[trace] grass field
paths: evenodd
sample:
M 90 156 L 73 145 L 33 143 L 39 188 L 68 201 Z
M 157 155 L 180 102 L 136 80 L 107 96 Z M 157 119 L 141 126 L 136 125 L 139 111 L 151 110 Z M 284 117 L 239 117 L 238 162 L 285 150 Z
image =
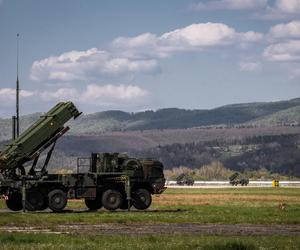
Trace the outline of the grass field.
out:
M 84 201 L 69 201 L 67 209 L 78 211 L 55 214 L 50 212 L 34 213 L 10 213 L 3 209 L 0 209 L 0 226 L 22 226 L 27 227 L 31 226 L 46 227 L 51 229 L 63 224 L 90 225 L 104 224 L 111 225 L 145 225 L 169 223 L 185 223 L 229 225 L 233 224 L 248 225 L 272 225 L 276 226 L 285 225 L 300 225 L 300 189 L 286 188 L 239 188 L 235 189 L 169 189 L 159 197 L 153 197 L 153 204 L 149 211 L 137 211 L 127 212 L 121 211 L 109 212 L 102 209 L 96 212 L 88 212 L 84 210 Z M 300 249 L 300 237 L 288 235 L 239 235 L 223 236 L 176 233 L 175 237 L 166 234 L 160 235 L 157 231 L 149 235 L 124 235 L 120 234 L 106 235 L 95 235 L 88 233 L 79 236 L 75 234 L 66 235 L 22 233 L 13 233 L 1 232 L 0 237 L 0 249 L 15 249 L 21 245 L 24 249 L 52 249 L 56 248 L 75 249 L 132 249 L 136 248 L 149 249 L 271 249 Z M 2 200 L 1 201 L 0 208 L 5 208 Z
M 182 236 L 178 235 L 174 236 L 103 236 L 92 236 L 80 237 L 64 235 L 52 235 L 30 234 L 11 234 L 5 233 L 0 235 L 0 249 L 80 249 L 84 250 L 89 249 L 184 249 L 223 250 L 235 250 L 274 249 L 298 250 L 300 246 L 300 242 L 299 238 L 293 237 L 280 237 L 276 236 L 266 237 L 263 236 L 259 237 L 229 237 L 201 236 Z

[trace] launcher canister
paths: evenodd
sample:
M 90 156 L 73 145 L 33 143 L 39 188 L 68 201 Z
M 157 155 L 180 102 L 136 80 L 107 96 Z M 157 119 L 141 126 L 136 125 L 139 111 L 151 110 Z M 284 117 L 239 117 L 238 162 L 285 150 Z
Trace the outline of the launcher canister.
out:
M 0 154 L 0 172 L 8 169 L 12 169 L 20 167 L 24 163 L 33 159 L 35 154 L 43 147 L 48 143 L 51 143 L 54 138 L 60 134 L 58 133 L 64 133 L 68 128 L 63 126 L 67 122 L 72 118 L 74 119 L 80 115 L 80 113 L 72 102 L 60 102 L 44 115 L 39 118 L 34 124 L 25 131 L 16 139 L 10 144 L 6 146 Z

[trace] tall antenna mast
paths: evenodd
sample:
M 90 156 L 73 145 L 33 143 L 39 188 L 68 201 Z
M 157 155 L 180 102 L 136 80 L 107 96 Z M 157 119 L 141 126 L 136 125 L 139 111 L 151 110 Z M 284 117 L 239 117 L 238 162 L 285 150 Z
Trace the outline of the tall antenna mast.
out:
M 17 72 L 16 89 L 16 137 L 20 136 L 19 135 L 20 130 L 19 123 L 19 32 L 17 35 Z

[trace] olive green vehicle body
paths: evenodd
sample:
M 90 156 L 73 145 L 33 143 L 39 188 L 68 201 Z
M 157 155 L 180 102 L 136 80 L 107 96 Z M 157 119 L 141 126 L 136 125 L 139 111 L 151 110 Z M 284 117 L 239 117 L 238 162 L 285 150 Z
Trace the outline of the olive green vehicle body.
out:
M 176 184 L 178 185 L 182 185 L 182 186 L 186 185 L 189 186 L 193 186 L 194 184 L 194 179 L 190 176 L 187 174 L 183 173 L 179 175 L 176 178 Z
M 74 119 L 80 115 L 79 112 L 72 102 L 67 102 L 65 103 L 61 102 L 56 105 L 29 128 L 25 131 L 16 139 L 10 144 L 6 146 L 0 154 L 0 170 L 13 169 L 19 168 L 23 164 L 28 161 L 34 159 L 36 152 L 53 137 L 53 135 L 63 130 L 65 123 L 74 117 Z
M 229 177 L 229 181 L 230 185 L 235 186 L 241 185 L 242 186 L 247 186 L 249 183 L 249 179 L 245 178 L 242 178 L 239 173 L 236 172 Z
M 163 166 L 161 162 L 155 160 L 130 158 L 126 154 L 114 153 L 92 153 L 90 157 L 82 158 L 78 158 L 77 163 L 77 173 L 71 174 L 48 174 L 47 169 L 47 165 L 49 161 L 57 139 L 69 129 L 63 125 L 72 118 L 76 118 L 80 113 L 71 101 L 64 103 L 59 103 L 23 133 L 0 153 L 0 193 L 6 200 L 8 208 L 17 211 L 23 209 L 34 211 L 49 208 L 56 212 L 62 211 L 66 204 L 67 199 L 84 199 L 88 208 L 93 209 L 98 209 L 104 206 L 107 210 L 124 209 L 129 209 L 132 205 L 138 209 L 147 209 L 151 204 L 151 194 L 161 194 L 165 189 L 165 180 L 163 172 Z M 36 164 L 38 160 L 40 153 L 52 145 L 52 148 L 49 150 L 43 167 L 36 170 Z M 34 161 L 29 171 L 25 171 L 24 164 L 30 161 Z

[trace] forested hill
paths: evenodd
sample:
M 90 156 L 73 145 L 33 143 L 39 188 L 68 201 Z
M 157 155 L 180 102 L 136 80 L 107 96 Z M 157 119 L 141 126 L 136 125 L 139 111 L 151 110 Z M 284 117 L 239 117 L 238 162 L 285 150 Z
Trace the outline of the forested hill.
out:
M 83 115 L 70 125 L 72 126 L 70 133 L 75 135 L 78 134 L 97 134 L 108 131 L 148 130 L 149 129 L 164 129 L 187 128 L 212 125 L 221 125 L 219 124 L 230 125 L 248 123 L 267 126 L 270 125 L 300 123 L 300 116 L 298 111 L 300 110 L 300 98 L 286 101 L 237 104 L 228 105 L 213 109 L 207 110 L 190 110 L 174 108 L 162 109 L 155 111 L 147 111 L 134 113 L 130 113 L 121 111 L 107 111 Z M 11 135 L 11 123 L 10 119 L 0 119 L 0 140 L 10 139 Z M 22 117 L 21 122 L 21 127 L 25 128 L 35 120 L 37 119 L 40 114 L 33 114 Z

